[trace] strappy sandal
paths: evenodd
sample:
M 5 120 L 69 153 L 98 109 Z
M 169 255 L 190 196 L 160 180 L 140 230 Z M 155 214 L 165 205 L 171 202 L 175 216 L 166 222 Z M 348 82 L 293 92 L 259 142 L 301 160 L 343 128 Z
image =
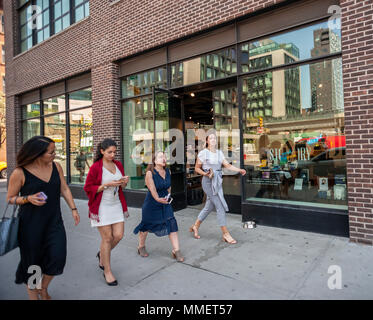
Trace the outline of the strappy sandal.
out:
M 195 224 L 193 225 L 189 228 L 189 230 L 192 234 L 193 233 L 195 234 L 193 235 L 195 239 L 200 239 L 200 236 L 198 234 L 198 229 L 196 225 Z
M 145 247 L 145 246 L 138 248 L 138 254 L 143 257 L 148 257 L 149 255 L 146 250 Z
M 238 242 L 233 238 L 232 237 L 228 232 L 226 233 L 224 233 L 222 239 L 222 241 L 226 242 L 230 244 L 235 244 Z M 227 240 L 226 236 L 227 234 L 228 238 Z
M 185 259 L 181 254 L 180 250 L 176 250 L 178 251 L 172 251 L 172 257 L 178 261 L 176 262 L 183 262 Z

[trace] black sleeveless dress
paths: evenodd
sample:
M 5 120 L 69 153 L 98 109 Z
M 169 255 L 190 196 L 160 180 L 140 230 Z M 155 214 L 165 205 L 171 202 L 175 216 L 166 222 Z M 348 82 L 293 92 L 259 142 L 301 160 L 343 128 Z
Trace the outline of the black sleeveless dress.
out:
M 28 274 L 28 268 L 33 265 L 40 266 L 42 274 L 54 276 L 62 274 L 66 261 L 66 234 L 61 214 L 60 203 L 60 187 L 61 183 L 58 170 L 55 163 L 53 161 L 53 168 L 50 180 L 46 182 L 38 178 L 22 167 L 25 177 L 25 182 L 20 191 L 22 196 L 31 195 L 43 191 L 48 197 L 45 205 L 39 207 L 29 203 L 20 206 L 19 217 L 20 218 L 18 236 L 21 260 L 16 271 L 16 278 L 15 282 L 18 284 L 27 283 L 29 277 L 35 274 L 35 270 Z

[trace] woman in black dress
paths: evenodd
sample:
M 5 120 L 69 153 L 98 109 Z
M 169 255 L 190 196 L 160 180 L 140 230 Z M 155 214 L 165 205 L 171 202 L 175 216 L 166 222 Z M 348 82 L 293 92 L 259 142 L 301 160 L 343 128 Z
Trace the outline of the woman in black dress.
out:
M 66 183 L 61 165 L 53 161 L 55 157 L 55 142 L 49 138 L 42 136 L 35 136 L 24 144 L 17 155 L 17 166 L 10 177 L 7 197 L 7 201 L 20 205 L 19 218 L 20 218 L 18 236 L 21 259 L 16 272 L 16 284 L 26 284 L 30 300 L 36 300 L 40 297 L 44 300 L 51 299 L 47 290 L 50 283 L 54 276 L 62 274 L 66 260 L 66 234 L 61 214 L 60 197 L 62 195 L 71 209 L 76 226 L 80 220 L 71 192 Z M 42 276 L 40 285 L 34 277 L 38 273 Z M 43 193 L 48 197 L 43 200 Z

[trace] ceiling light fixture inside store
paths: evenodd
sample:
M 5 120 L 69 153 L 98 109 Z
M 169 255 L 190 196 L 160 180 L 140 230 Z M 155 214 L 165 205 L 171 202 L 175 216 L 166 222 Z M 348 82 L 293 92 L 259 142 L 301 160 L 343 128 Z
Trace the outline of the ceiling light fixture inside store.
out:
M 193 93 L 189 94 L 192 96 L 190 97 L 195 97 L 195 94 Z

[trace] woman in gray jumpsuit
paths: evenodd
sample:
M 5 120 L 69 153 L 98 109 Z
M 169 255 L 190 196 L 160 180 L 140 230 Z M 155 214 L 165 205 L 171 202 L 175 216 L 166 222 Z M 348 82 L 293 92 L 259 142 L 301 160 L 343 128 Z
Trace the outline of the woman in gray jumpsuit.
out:
M 238 242 L 234 239 L 233 239 L 226 227 L 226 212 L 228 212 L 228 207 L 224 197 L 222 185 L 222 166 L 230 170 L 240 173 L 241 175 L 245 175 L 247 171 L 235 167 L 228 163 L 224 156 L 223 151 L 216 149 L 217 140 L 216 135 L 213 133 L 206 138 L 206 148 L 199 152 L 195 168 L 195 171 L 203 176 L 202 181 L 202 187 L 207 196 L 206 204 L 200 213 L 194 225 L 189 228 L 189 231 L 193 233 L 195 238 L 199 240 L 198 229 L 203 221 L 214 208 L 216 209 L 218 222 L 223 234 L 223 241 L 233 244 Z

